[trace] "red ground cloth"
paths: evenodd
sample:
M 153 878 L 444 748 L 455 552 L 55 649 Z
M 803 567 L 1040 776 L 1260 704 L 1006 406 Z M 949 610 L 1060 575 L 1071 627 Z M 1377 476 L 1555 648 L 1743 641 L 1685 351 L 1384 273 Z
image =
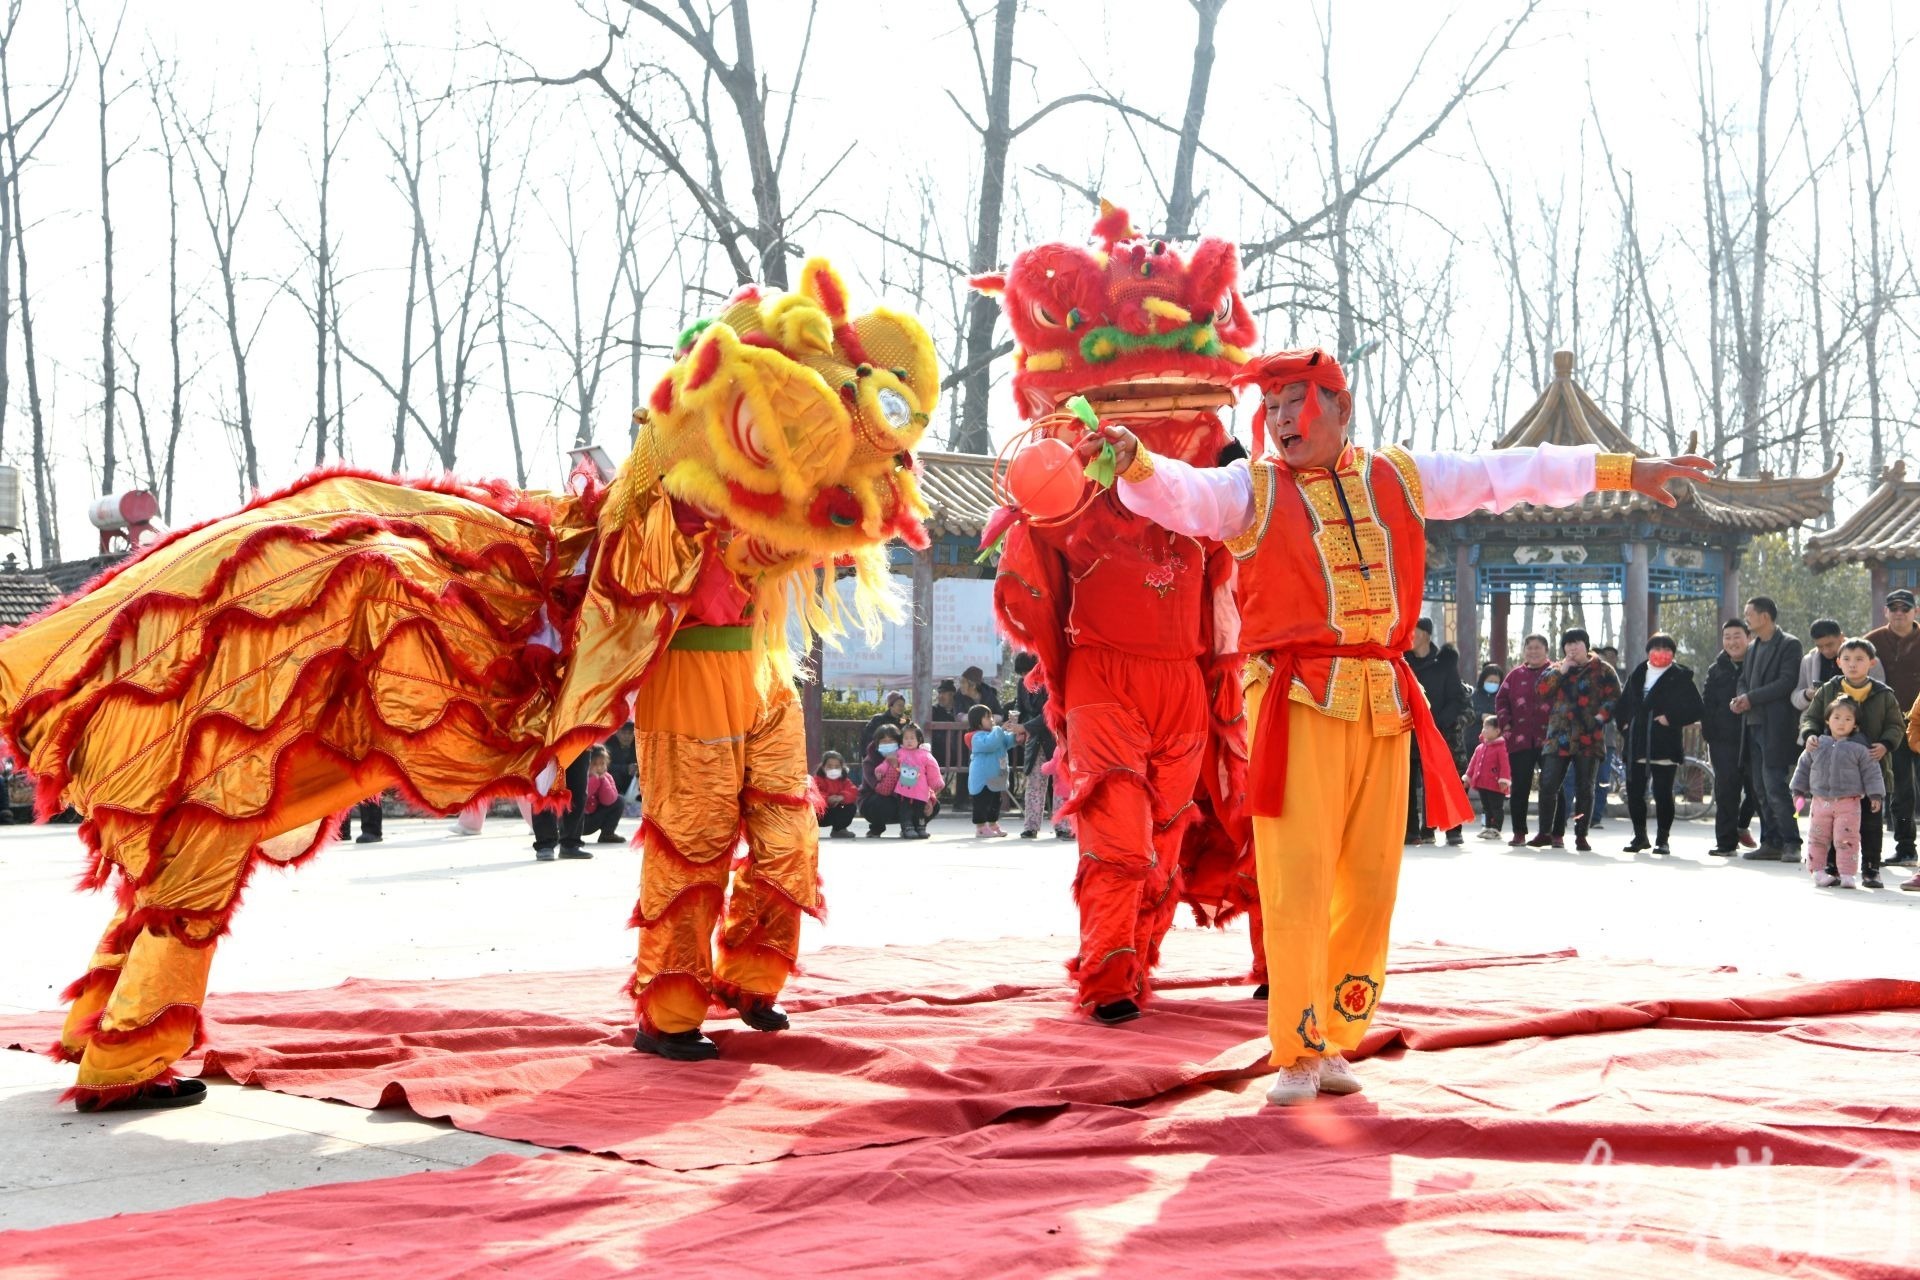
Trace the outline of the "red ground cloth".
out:
M 818 952 L 784 1001 L 797 1018 L 792 1032 L 761 1036 L 727 1020 L 712 1027 L 725 1056 L 714 1064 L 668 1064 L 631 1051 L 631 1015 L 616 973 L 529 974 L 434 982 L 351 982 L 323 991 L 219 995 L 210 1000 L 204 1071 L 284 1092 L 371 1107 L 396 1104 L 492 1136 L 614 1154 L 668 1168 L 692 1169 L 952 1136 L 1026 1108 L 1139 1102 L 1193 1083 L 1263 1072 L 1266 1011 L 1238 984 L 1245 938 L 1183 930 L 1169 937 L 1163 990 L 1144 1019 L 1119 1029 L 1098 1028 L 1072 1013 L 1059 957 L 1071 949 L 1058 939 Z M 1920 1005 L 1920 983 L 1873 980 L 1767 989 L 1774 984 L 1727 970 L 1689 970 L 1555 954 L 1528 957 L 1432 945 L 1398 950 L 1367 1055 L 1397 1045 L 1418 1050 L 1650 1026 L 1675 1017 L 1728 1023 Z M 32 1030 L 0 1022 L 0 1041 L 42 1046 L 52 1035 L 44 1018 Z
M 105 1258 L 116 1277 L 177 1276 L 186 1258 L 199 1274 L 594 1277 L 653 1271 L 680 1276 L 876 1274 L 923 1277 L 1140 1276 L 1206 1273 L 1211 1276 L 1606 1277 L 1780 1275 L 1872 1278 L 1920 1275 L 1920 1237 L 1910 1190 L 1920 1173 L 1920 1112 L 1909 1099 L 1920 1070 L 1920 1014 L 1882 1013 L 1773 1026 L 1696 1022 L 1592 1036 L 1506 1042 L 1430 1053 L 1392 1052 L 1364 1068 L 1368 1093 L 1283 1111 L 1261 1105 L 1258 1083 L 1186 1089 L 1137 1109 L 1078 1105 L 936 1140 L 758 1165 L 675 1172 L 581 1156 L 495 1157 L 468 1170 L 298 1191 L 0 1237 L 0 1257 L 36 1279 L 96 1273 Z

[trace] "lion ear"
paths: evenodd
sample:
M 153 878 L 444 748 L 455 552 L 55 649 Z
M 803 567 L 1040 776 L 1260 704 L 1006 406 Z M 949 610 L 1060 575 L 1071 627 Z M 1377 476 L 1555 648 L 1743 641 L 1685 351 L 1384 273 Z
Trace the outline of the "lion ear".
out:
M 824 258 L 812 258 L 805 263 L 801 271 L 800 290 L 802 294 L 812 299 L 827 315 L 832 324 L 837 327 L 845 323 L 847 316 L 847 295 L 845 286 L 839 275 Z
M 1004 272 L 978 274 L 969 278 L 969 284 L 977 292 L 988 297 L 997 297 L 1003 295 L 1007 286 L 1007 278 Z

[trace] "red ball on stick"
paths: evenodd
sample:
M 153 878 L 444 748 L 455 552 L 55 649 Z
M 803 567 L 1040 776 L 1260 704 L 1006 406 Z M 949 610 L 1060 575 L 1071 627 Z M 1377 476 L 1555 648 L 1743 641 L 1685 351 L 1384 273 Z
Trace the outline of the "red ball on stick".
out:
M 1004 486 L 1016 505 L 1032 517 L 1044 520 L 1058 519 L 1071 514 L 1083 499 L 1088 482 L 1071 446 L 1058 438 L 1042 437 L 1027 444 L 1016 452 L 1008 465 Z

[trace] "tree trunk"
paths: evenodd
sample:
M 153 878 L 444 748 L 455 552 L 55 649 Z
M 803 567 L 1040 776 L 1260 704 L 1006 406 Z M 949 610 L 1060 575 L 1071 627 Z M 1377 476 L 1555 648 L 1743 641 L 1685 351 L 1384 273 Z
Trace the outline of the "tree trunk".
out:
M 1006 168 L 1011 142 L 1011 83 L 1015 26 L 1019 0 L 996 0 L 994 40 L 983 144 L 983 166 L 976 235 L 969 261 L 970 271 L 983 274 L 998 265 L 1001 225 L 1006 195 Z M 950 439 L 951 447 L 959 452 L 990 453 L 989 402 L 992 386 L 989 355 L 1000 310 L 997 300 L 974 293 L 969 299 L 966 316 L 966 362 L 973 370 L 961 381 L 960 426 Z
M 1168 210 L 1166 233 L 1169 239 L 1184 239 L 1189 235 L 1196 208 L 1196 199 L 1193 189 L 1193 173 L 1215 56 L 1214 36 L 1218 18 L 1226 0 L 1193 0 L 1198 26 L 1190 76 L 1189 92 L 1179 140 Z

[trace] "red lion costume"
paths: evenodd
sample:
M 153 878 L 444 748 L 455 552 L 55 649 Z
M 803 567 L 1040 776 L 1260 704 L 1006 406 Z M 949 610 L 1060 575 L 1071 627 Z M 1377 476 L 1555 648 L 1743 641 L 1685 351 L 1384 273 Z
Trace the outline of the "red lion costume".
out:
M 1246 777 L 1245 728 L 1237 672 L 1238 620 L 1233 598 L 1233 561 L 1219 544 L 1175 535 L 1133 514 L 1107 491 L 1071 519 L 1051 524 L 1005 508 L 994 524 L 1007 530 L 995 591 L 996 618 L 1011 643 L 1039 659 L 1028 684 L 1049 689 L 1047 716 L 1060 742 L 1054 768 L 1073 788 L 1065 811 L 1077 815 L 1081 859 L 1073 887 L 1081 918 L 1080 950 L 1069 966 L 1079 986 L 1079 1005 L 1110 1024 L 1136 1017 L 1178 901 L 1188 901 L 1201 921 L 1216 924 L 1258 907 L 1248 823 L 1240 808 Z M 1013 386 L 1022 417 L 1042 418 L 1077 393 L 1105 420 L 1122 422 L 1157 454 L 1214 466 L 1231 439 L 1220 417 L 1257 334 L 1237 286 L 1237 246 L 1203 238 L 1186 258 L 1170 243 L 1138 237 L 1125 212 L 1103 202 L 1092 247 L 1053 242 L 1022 251 L 1005 273 L 974 278 L 975 288 L 1000 297 L 1018 346 Z M 1264 981 L 1257 919 L 1254 926 L 1256 979 Z

